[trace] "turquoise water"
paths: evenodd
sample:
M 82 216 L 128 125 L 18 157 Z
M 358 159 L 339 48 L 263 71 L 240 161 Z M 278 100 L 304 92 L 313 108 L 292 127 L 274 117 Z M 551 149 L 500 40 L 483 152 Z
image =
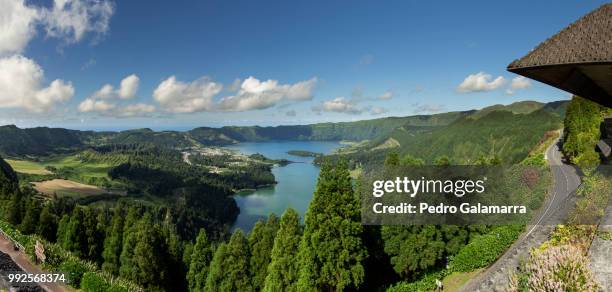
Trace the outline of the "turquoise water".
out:
M 331 142 L 288 141 L 281 142 L 270 142 L 242 143 L 226 147 L 247 154 L 260 153 L 271 159 L 287 159 L 297 162 L 284 166 L 274 167 L 272 171 L 278 183 L 274 186 L 260 189 L 253 192 L 237 194 L 235 198 L 240 209 L 240 213 L 233 227 L 249 231 L 259 219 L 266 218 L 271 212 L 280 216 L 287 207 L 293 207 L 303 217 L 312 198 L 320 168 L 312 164 L 313 158 L 294 156 L 285 153 L 291 150 L 302 150 L 320 153 L 329 153 L 334 149 L 341 147 L 339 143 Z

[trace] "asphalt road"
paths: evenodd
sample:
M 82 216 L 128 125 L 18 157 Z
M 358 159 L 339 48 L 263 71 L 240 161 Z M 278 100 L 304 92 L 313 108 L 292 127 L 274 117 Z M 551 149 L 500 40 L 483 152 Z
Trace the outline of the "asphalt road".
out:
M 516 270 L 521 259 L 527 258 L 531 249 L 540 245 L 547 240 L 556 225 L 562 223 L 567 217 L 575 199 L 575 192 L 581 181 L 578 169 L 565 163 L 561 154 L 559 140 L 546 150 L 546 158 L 550 166 L 553 178 L 553 184 L 544 205 L 538 214 L 527 227 L 525 233 L 492 265 L 465 284 L 459 291 L 504 291 L 508 284 L 510 272 Z

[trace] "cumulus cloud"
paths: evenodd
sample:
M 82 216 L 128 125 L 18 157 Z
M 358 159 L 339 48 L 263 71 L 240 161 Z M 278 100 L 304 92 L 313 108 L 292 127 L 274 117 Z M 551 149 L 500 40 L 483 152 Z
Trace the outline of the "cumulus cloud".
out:
M 118 91 L 118 96 L 122 99 L 129 99 L 134 98 L 138 90 L 140 80 L 138 76 L 134 74 L 132 74 L 121 81 L 119 90 Z
M 145 116 L 155 112 L 155 106 L 141 103 L 120 106 L 114 103 L 109 102 L 105 100 L 97 100 L 90 98 L 88 98 L 79 104 L 78 111 L 85 113 L 96 113 L 105 116 L 124 118 L 137 117 Z
M 134 98 L 136 96 L 138 89 L 140 80 L 138 76 L 133 74 L 126 77 L 121 81 L 118 90 L 109 84 L 103 86 L 89 97 L 81 102 L 78 107 L 79 112 L 86 113 L 97 113 L 105 116 L 120 117 L 130 117 L 145 116 L 156 111 L 154 105 L 142 104 L 143 103 L 125 105 L 117 102 L 116 100 L 126 100 Z
M 516 90 L 521 90 L 526 89 L 531 87 L 531 83 L 530 80 L 525 77 L 521 76 L 517 77 L 513 78 L 509 87 L 506 91 L 507 96 L 508 95 L 512 95 L 514 94 Z
M 457 91 L 462 93 L 487 91 L 494 90 L 502 86 L 505 82 L 505 78 L 501 76 L 496 77 L 498 78 L 493 79 L 491 75 L 483 72 L 478 72 L 480 73 L 472 74 L 465 78 L 463 82 L 458 86 Z
M 188 83 L 177 80 L 175 76 L 171 76 L 158 85 L 153 94 L 154 99 L 158 102 L 165 111 L 176 113 L 191 113 L 212 110 L 214 104 L 213 97 L 217 95 L 223 88 L 222 84 L 214 82 L 207 77 L 203 77 L 194 81 Z
M 45 30 L 47 36 L 63 39 L 67 43 L 75 43 L 81 40 L 88 33 L 93 33 L 97 35 L 104 35 L 108 32 L 110 19 L 114 11 L 114 6 L 110 1 L 104 0 L 55 0 L 50 8 L 31 5 L 27 5 L 25 0 L 0 0 L 0 55 L 21 54 L 36 33 L 37 26 L 41 25 Z
M 141 103 L 137 103 L 137 104 L 128 105 L 124 107 L 119 108 L 112 114 L 117 117 L 121 117 L 125 118 L 132 117 L 146 116 L 147 115 L 155 112 L 156 110 L 154 106 L 152 105 L 145 104 Z
M 333 99 L 322 102 L 320 105 L 313 107 L 313 111 L 318 112 L 331 112 L 353 114 L 361 114 L 363 111 L 363 109 L 358 108 L 357 103 L 344 97 L 340 96 Z
M 19 55 L 12 56 L 0 59 L 0 108 L 23 108 L 31 112 L 43 113 L 53 110 L 56 104 L 66 102 L 72 98 L 75 90 L 71 83 L 60 80 L 54 80 L 46 87 L 44 87 L 44 71 L 37 63 L 30 59 Z
M 93 93 L 90 97 L 92 99 L 131 99 L 135 97 L 137 93 L 139 86 L 140 79 L 137 75 L 133 74 L 124 78 L 120 83 L 120 87 L 116 90 L 112 85 L 108 84 L 103 85 L 100 89 Z
M 295 117 L 297 114 L 295 110 L 290 110 L 286 112 L 285 115 L 291 117 Z
M 106 34 L 109 28 L 110 19 L 114 11 L 114 5 L 109 1 L 101 0 L 55 0 L 51 9 L 43 8 L 40 12 L 40 17 L 48 36 L 64 39 L 68 43 L 74 43 L 80 41 L 88 33 L 93 33 L 99 36 Z
M 0 55 L 7 55 L 13 53 L 21 53 L 27 45 L 36 32 L 36 22 L 39 18 L 38 11 L 34 8 L 27 6 L 24 0 L 0 0 Z
M 219 101 L 218 109 L 222 111 L 245 111 L 270 108 L 282 102 L 293 102 L 313 99 L 312 91 L 318 79 L 314 78 L 292 84 L 281 84 L 276 80 L 261 81 L 253 77 L 249 77 L 243 81 L 236 95 L 224 97 Z
M 79 104 L 78 109 L 81 112 L 96 112 L 101 113 L 106 112 L 116 107 L 116 105 L 103 100 L 96 100 L 93 98 L 87 98 Z

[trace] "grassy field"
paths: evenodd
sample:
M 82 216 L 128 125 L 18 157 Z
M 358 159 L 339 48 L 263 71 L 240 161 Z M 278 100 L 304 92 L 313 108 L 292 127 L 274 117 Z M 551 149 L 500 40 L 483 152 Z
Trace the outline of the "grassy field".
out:
M 52 174 L 51 172 L 45 169 L 45 165 L 37 162 L 21 160 L 15 160 L 7 159 L 6 162 L 17 172 L 29 174 L 33 174 L 42 175 Z
M 94 177 L 103 178 L 107 177 L 107 171 L 115 165 L 104 163 L 96 163 L 88 162 L 84 163 L 75 155 L 70 155 L 68 156 L 60 156 L 51 158 L 42 162 L 46 166 L 50 166 L 54 167 L 58 169 L 65 168 L 72 168 L 77 173 L 81 176 L 86 177 Z
M 125 195 L 125 192 L 110 191 L 105 189 L 90 185 L 83 184 L 68 180 L 59 179 L 49 180 L 50 181 L 38 182 L 32 183 L 35 189 L 44 194 L 51 197 L 54 193 L 60 197 L 80 197 L 96 195 L 109 194 L 116 194 Z

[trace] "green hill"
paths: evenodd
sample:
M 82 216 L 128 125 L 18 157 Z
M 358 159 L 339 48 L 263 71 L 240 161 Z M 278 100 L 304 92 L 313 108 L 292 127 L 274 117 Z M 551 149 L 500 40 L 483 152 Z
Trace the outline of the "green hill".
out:
M 490 157 L 497 156 L 505 162 L 516 163 L 525 158 L 529 152 L 542 138 L 547 131 L 561 128 L 567 102 L 563 101 L 550 104 L 542 104 L 533 102 L 517 103 L 506 106 L 497 105 L 476 111 L 469 115 L 461 117 L 444 127 L 408 126 L 402 126 L 395 129 L 389 134 L 373 140 L 364 147 L 348 152 L 347 157 L 352 160 L 361 162 L 376 161 L 382 161 L 388 152 L 397 152 L 402 156 L 408 155 L 419 158 L 431 163 L 438 157 L 446 156 L 456 163 L 471 163 L 481 157 Z
M 18 181 L 17 176 L 9 164 L 0 157 L 0 198 L 4 198 L 9 195 L 14 193 L 18 188 Z
M 20 129 L 13 125 L 0 126 L 0 154 L 7 156 L 45 155 L 82 150 L 88 147 L 113 144 L 140 144 L 147 143 L 175 149 L 180 149 L 210 145 L 222 146 L 242 142 L 255 142 L 280 140 L 327 141 L 338 141 L 342 140 L 359 141 L 368 140 L 370 148 L 386 149 L 399 146 L 403 150 L 408 143 L 417 145 L 434 133 L 455 130 L 462 133 L 463 128 L 454 124 L 482 120 L 495 113 L 504 112 L 511 116 L 514 114 L 529 115 L 536 112 L 547 113 L 551 119 L 564 117 L 567 101 L 554 102 L 545 104 L 533 101 L 524 101 L 506 105 L 496 105 L 477 110 L 444 113 L 429 115 L 421 115 L 402 117 L 388 117 L 361 121 L 268 127 L 252 126 L 228 126 L 219 128 L 201 127 L 185 132 L 175 131 L 165 131 L 157 132 L 150 129 L 139 129 L 117 132 L 104 132 L 82 131 L 43 127 L 27 129 Z M 455 135 L 456 141 L 471 143 L 460 136 Z M 482 152 L 478 146 L 469 151 Z M 456 154 L 467 151 L 458 149 L 455 145 Z M 482 129 L 476 128 L 472 133 L 479 133 Z M 481 141 L 483 137 L 475 137 L 477 141 Z M 499 149 L 500 145 L 496 144 L 494 149 Z M 434 145 L 430 151 L 439 147 Z

